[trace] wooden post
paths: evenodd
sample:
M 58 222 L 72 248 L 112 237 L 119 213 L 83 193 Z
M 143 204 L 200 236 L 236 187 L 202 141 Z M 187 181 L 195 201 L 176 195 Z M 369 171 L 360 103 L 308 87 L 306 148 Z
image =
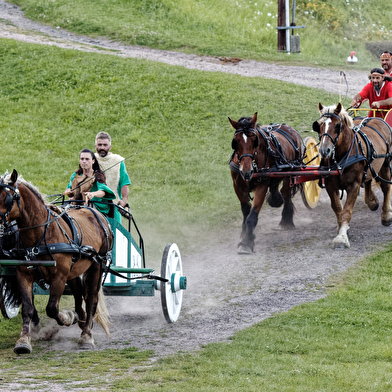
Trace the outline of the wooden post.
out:
M 286 26 L 285 2 L 285 0 L 278 0 L 278 27 L 281 26 Z M 278 29 L 278 51 L 286 51 L 286 30 L 282 29 Z

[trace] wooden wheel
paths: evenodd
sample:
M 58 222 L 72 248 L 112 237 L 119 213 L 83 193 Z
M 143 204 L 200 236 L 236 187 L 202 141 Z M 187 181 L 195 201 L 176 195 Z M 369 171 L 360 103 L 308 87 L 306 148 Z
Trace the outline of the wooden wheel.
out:
M 318 184 L 318 180 L 304 182 L 301 191 L 301 195 L 305 206 L 309 209 L 314 209 L 317 205 L 320 198 L 321 193 L 321 189 Z M 318 155 L 318 144 L 313 137 L 310 136 L 305 138 L 304 143 L 305 147 L 306 155 L 304 162 L 312 166 L 320 166 L 320 158 Z
M 167 244 L 163 254 L 161 268 L 161 277 L 169 280 L 165 283 L 161 282 L 160 284 L 162 308 L 166 320 L 169 324 L 177 321 L 180 313 L 182 303 L 183 291 L 186 287 L 187 284 L 186 277 L 182 275 L 182 265 L 180 252 L 176 243 Z
M 392 109 L 390 110 L 386 113 L 384 120 L 388 123 L 388 126 L 389 124 L 392 128 Z

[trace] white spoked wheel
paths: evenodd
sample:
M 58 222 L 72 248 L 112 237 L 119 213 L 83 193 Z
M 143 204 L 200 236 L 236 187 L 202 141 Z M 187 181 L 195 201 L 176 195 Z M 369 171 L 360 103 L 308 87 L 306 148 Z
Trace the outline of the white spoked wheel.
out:
M 182 304 L 183 291 L 186 287 L 186 278 L 183 274 L 181 256 L 178 246 L 174 243 L 170 244 L 167 244 L 163 254 L 161 268 L 161 277 L 169 280 L 166 282 L 160 282 L 161 300 L 164 315 L 167 322 L 170 323 L 176 322 L 179 316 Z
M 3 291 L 0 291 L 0 309 L 2 314 L 4 318 L 9 319 L 10 319 L 17 316 L 19 312 L 20 308 L 20 306 L 13 306 L 8 303 L 5 299 L 5 291 L 3 288 Z

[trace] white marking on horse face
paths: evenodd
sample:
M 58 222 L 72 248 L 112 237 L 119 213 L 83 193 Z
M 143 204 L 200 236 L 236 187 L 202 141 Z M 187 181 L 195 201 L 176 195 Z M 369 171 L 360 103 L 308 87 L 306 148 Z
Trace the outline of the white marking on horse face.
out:
M 329 137 L 323 137 L 320 142 L 319 150 L 325 151 L 331 145 L 331 141 Z M 324 133 L 328 133 L 328 130 L 330 125 L 332 121 L 330 118 L 327 118 L 324 123 L 325 124 Z
M 245 133 L 243 133 L 243 137 L 245 144 L 247 141 L 247 135 L 246 137 Z

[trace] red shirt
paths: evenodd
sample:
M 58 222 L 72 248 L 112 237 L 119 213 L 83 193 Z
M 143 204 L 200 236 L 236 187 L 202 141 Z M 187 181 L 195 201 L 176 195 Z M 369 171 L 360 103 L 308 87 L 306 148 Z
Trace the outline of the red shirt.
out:
M 370 108 L 373 102 L 384 100 L 392 97 L 392 83 L 388 81 L 385 81 L 378 95 L 374 90 L 373 83 L 371 82 L 368 83 L 359 94 L 360 94 L 362 100 L 367 99 L 369 100 L 369 104 Z M 387 112 L 375 112 L 376 117 L 384 118 Z M 391 106 L 380 106 L 379 110 L 380 109 L 384 109 L 389 110 L 392 108 L 392 104 Z M 368 117 L 374 117 L 373 111 L 370 111 Z

